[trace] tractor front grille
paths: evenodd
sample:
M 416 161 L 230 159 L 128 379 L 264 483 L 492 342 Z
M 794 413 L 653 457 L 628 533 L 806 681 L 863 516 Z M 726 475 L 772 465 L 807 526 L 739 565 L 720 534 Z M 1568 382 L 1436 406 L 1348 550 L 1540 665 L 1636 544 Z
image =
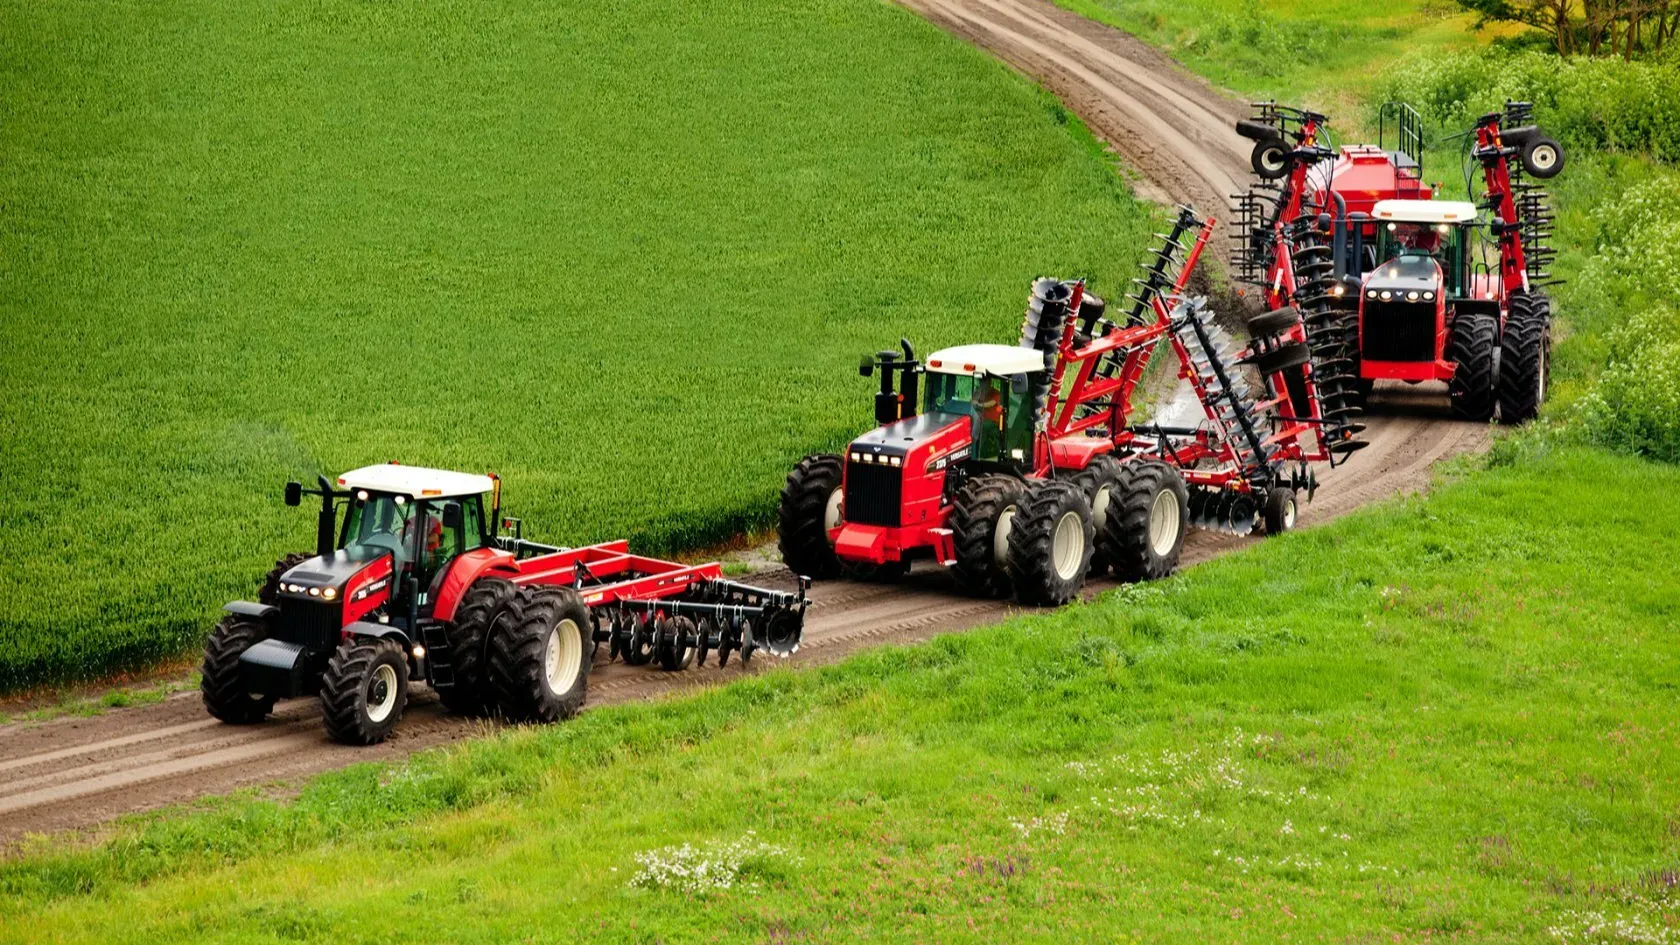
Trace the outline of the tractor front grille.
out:
M 844 517 L 846 521 L 861 524 L 894 527 L 901 525 L 903 468 L 853 462 L 849 462 L 846 473 L 844 505 Z
M 1435 361 L 1436 319 L 1434 303 L 1382 303 L 1368 300 L 1365 305 L 1362 327 L 1362 359 L 1374 361 Z
M 339 644 L 343 625 L 342 610 L 339 604 L 285 598 L 281 601 L 278 628 L 275 638 L 285 642 L 300 644 L 311 654 L 336 649 Z

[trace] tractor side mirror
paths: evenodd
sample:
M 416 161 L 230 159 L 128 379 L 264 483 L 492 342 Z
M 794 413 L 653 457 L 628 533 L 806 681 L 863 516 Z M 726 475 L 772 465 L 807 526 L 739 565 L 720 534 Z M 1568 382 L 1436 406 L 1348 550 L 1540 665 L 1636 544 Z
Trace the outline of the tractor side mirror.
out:
M 862 357 L 859 366 L 859 375 L 865 377 L 869 377 L 873 375 L 874 369 L 874 360 L 869 354 Z
M 442 507 L 442 526 L 446 529 L 459 530 L 463 524 L 463 511 L 460 502 L 449 502 Z
M 301 482 L 295 481 L 288 481 L 285 486 L 284 493 L 284 504 L 291 507 L 296 507 L 301 504 L 303 491 Z

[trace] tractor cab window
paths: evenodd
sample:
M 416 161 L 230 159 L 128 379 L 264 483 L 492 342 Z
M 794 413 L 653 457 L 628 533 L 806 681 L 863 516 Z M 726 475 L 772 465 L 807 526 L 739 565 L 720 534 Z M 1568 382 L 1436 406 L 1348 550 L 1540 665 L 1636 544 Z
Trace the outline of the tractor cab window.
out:
M 1434 224 L 1396 221 L 1388 223 L 1379 230 L 1378 256 L 1380 261 L 1403 260 L 1409 257 L 1427 257 L 1439 263 L 1446 280 L 1445 291 L 1448 296 L 1463 296 L 1465 289 L 1468 259 L 1465 227 L 1448 224 Z
M 394 555 L 399 568 L 411 562 L 412 542 L 409 525 L 416 515 L 417 504 L 391 495 L 371 494 L 368 498 L 352 500 L 344 525 L 341 546 L 346 548 L 357 545 L 387 551 Z
M 462 508 L 461 548 L 463 552 L 481 547 L 486 543 L 487 535 L 484 525 L 484 516 L 482 496 L 467 496 L 460 500 Z
M 972 376 L 929 372 L 927 377 L 924 412 L 931 413 L 974 414 L 973 400 L 975 380 Z

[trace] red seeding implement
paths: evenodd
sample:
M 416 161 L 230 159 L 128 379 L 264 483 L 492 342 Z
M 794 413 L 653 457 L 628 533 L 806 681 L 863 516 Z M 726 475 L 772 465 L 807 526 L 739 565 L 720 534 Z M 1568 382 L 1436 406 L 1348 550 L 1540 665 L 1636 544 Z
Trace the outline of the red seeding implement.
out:
M 799 648 L 806 597 L 723 580 L 719 564 L 685 565 L 631 554 L 623 541 L 567 549 L 524 540 L 518 519 L 501 520 L 498 478 L 392 464 L 357 469 L 311 490 L 289 482 L 285 502 L 296 507 L 305 493 L 321 496 L 316 553 L 291 555 L 276 564 L 255 602 L 232 602 L 208 641 L 200 686 L 208 712 L 229 724 L 261 722 L 280 698 L 319 694 L 328 731 L 338 741 L 365 745 L 385 740 L 404 711 L 410 679 L 425 679 L 451 710 L 466 714 L 496 713 L 512 721 L 552 722 L 576 713 L 584 701 L 588 674 L 604 642 L 612 659 L 674 671 L 705 661 L 714 650 L 721 666 L 737 651 L 745 664 L 758 650 L 786 658 Z M 486 524 L 500 521 L 509 536 Z
M 1263 102 L 1252 120 L 1238 121 L 1237 132 L 1256 141 L 1251 163 L 1263 182 L 1237 198 L 1237 278 L 1261 286 L 1272 309 L 1293 308 L 1301 313 L 1328 422 L 1350 428 L 1377 380 L 1446 381 L 1453 415 L 1462 419 L 1519 423 L 1535 416 L 1545 396 L 1550 345 L 1551 303 L 1547 293 L 1551 217 L 1544 188 L 1522 179 L 1555 177 L 1565 163 L 1561 146 L 1531 123 L 1531 105 L 1509 101 L 1503 111 L 1484 115 L 1464 134 L 1464 175 L 1471 202 L 1438 200 L 1422 178 L 1423 135 L 1417 114 L 1405 104 L 1389 103 L 1379 111 L 1378 144 L 1326 148 L 1328 118 L 1320 114 Z M 1473 162 L 1481 166 L 1481 194 L 1471 184 Z
M 1183 294 L 1213 227 L 1186 208 L 1145 265 L 1125 316 L 1111 321 L 1104 301 L 1087 292 L 1083 280 L 1034 282 L 1019 345 L 972 344 L 942 350 L 919 362 L 909 342 L 862 361 L 863 376 L 879 373 L 875 429 L 851 443 L 844 455 L 807 456 L 789 475 L 780 505 L 780 549 L 789 568 L 809 577 L 897 576 L 918 556 L 950 566 L 960 586 L 979 596 L 1013 595 L 1026 604 L 1060 604 L 1077 594 L 1088 574 L 1110 570 L 1123 581 L 1161 577 L 1175 569 L 1187 523 L 1245 535 L 1259 523 L 1271 534 L 1294 526 L 1297 491 L 1314 487 L 1308 461 L 1330 456 L 1313 368 L 1294 313 L 1273 314 L 1273 325 L 1247 351 L 1238 351 L 1204 304 Z M 1133 397 L 1155 350 L 1169 344 L 1205 415 L 1194 427 L 1131 423 Z M 1259 397 L 1245 375 L 1251 371 L 1264 380 Z

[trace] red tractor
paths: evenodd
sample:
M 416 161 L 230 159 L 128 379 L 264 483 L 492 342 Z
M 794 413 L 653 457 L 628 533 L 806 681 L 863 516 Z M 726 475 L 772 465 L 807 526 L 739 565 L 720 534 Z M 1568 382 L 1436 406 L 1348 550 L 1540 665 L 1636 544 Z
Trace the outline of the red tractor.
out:
M 285 503 L 297 507 L 305 493 L 321 497 L 315 554 L 294 554 L 278 562 L 254 602 L 232 602 L 208 640 L 202 671 L 202 696 L 210 714 L 233 725 L 262 721 L 280 698 L 318 694 L 329 734 L 339 741 L 362 745 L 384 741 L 404 712 L 410 680 L 424 679 L 452 711 L 472 715 L 495 713 L 511 721 L 555 721 L 579 711 L 600 643 L 609 644 L 609 658 L 679 671 L 717 650 L 721 666 L 737 650 L 745 663 L 758 649 L 785 658 L 799 648 L 806 605 L 803 584 L 795 594 L 724 581 L 718 563 L 689 566 L 631 554 L 623 541 L 564 549 L 525 540 L 518 519 L 501 520 L 498 478 L 394 464 L 358 468 L 314 489 L 288 482 Z
M 923 556 L 950 567 L 960 587 L 979 596 L 1015 596 L 1023 603 L 1057 605 L 1076 596 L 1089 574 L 1111 570 L 1121 580 L 1157 579 L 1175 570 L 1187 523 L 1245 534 L 1261 522 L 1270 534 L 1293 527 L 1298 492 L 1314 482 L 1306 462 L 1330 456 L 1307 346 L 1290 334 L 1300 328 L 1292 312 L 1273 313 L 1274 326 L 1247 351 L 1237 351 L 1201 300 L 1183 294 L 1213 225 L 1185 209 L 1146 264 L 1127 315 L 1111 321 L 1104 301 L 1086 292 L 1084 281 L 1039 280 L 1034 283 L 1019 345 L 973 344 L 944 349 L 920 362 L 909 342 L 862 361 L 862 375 L 880 374 L 873 429 L 840 453 L 808 456 L 789 474 L 779 507 L 780 549 L 789 568 L 813 578 L 898 576 Z M 1203 415 L 1194 425 L 1132 424 L 1133 394 L 1160 345 L 1170 344 Z M 1251 371 L 1264 379 L 1259 397 L 1247 375 Z
M 1362 413 L 1376 381 L 1445 381 L 1452 414 L 1460 419 L 1519 423 L 1535 416 L 1545 396 L 1550 345 L 1551 302 L 1546 292 L 1551 217 L 1545 190 L 1521 177 L 1551 178 L 1564 167 L 1563 148 L 1532 124 L 1529 104 L 1510 101 L 1504 110 L 1483 116 L 1464 137 L 1467 182 L 1472 161 L 1481 167 L 1483 188 L 1470 202 L 1443 201 L 1422 181 L 1422 124 L 1409 106 L 1390 102 L 1379 111 L 1379 144 L 1325 148 L 1328 120 L 1324 115 L 1263 102 L 1254 119 L 1238 122 L 1237 132 L 1256 140 L 1251 163 L 1264 182 L 1238 198 L 1237 277 L 1261 286 L 1273 307 L 1291 304 L 1303 312 L 1329 415 L 1350 424 Z

